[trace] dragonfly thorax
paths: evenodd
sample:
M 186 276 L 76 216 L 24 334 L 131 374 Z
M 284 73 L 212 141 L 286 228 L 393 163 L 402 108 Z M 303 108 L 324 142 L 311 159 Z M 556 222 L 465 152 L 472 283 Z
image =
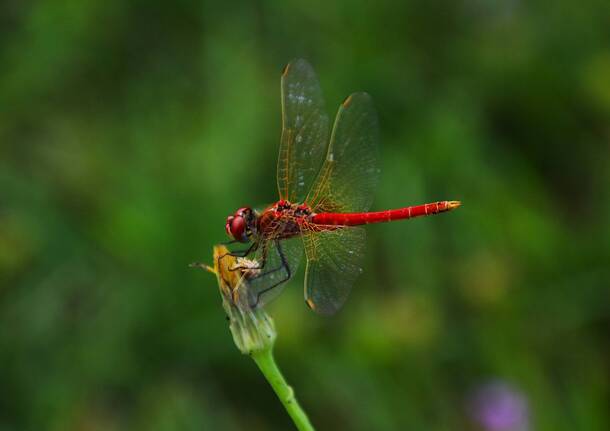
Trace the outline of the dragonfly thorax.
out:
M 266 209 L 260 215 L 257 220 L 257 234 L 264 236 L 274 236 L 277 238 L 289 238 L 300 233 L 300 225 L 311 218 L 312 212 L 308 205 L 292 203 L 286 200 L 280 200 Z
M 281 199 L 276 204 L 269 208 L 277 214 L 275 215 L 289 214 L 295 217 L 303 217 L 309 216 L 313 213 L 310 208 L 307 204 L 297 204 Z

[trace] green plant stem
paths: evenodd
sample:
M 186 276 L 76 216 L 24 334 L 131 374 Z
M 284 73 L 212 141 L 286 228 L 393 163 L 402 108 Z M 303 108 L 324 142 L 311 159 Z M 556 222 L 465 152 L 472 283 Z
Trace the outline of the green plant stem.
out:
M 273 356 L 272 347 L 254 352 L 251 355 L 261 371 L 270 384 L 292 419 L 298 430 L 303 431 L 315 431 L 306 414 L 300 406 L 295 396 L 292 388 L 288 385 L 276 364 Z

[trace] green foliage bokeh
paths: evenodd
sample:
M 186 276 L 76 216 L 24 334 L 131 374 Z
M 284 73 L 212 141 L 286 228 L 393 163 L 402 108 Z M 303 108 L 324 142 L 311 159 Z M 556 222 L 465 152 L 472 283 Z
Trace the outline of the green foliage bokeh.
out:
M 194 260 L 211 261 L 212 245 L 225 240 L 224 218 L 243 204 L 262 205 L 276 200 L 275 166 L 280 130 L 279 74 L 284 63 L 295 57 L 306 57 L 318 72 L 331 114 L 348 93 L 363 89 L 374 97 L 381 124 L 382 182 L 373 208 L 382 209 L 446 199 L 461 199 L 465 205 L 456 212 L 412 221 L 367 227 L 369 250 L 365 270 L 343 312 L 331 319 L 314 316 L 302 302 L 301 276 L 269 307 L 278 327 L 277 359 L 318 429 L 389 430 L 443 430 L 476 429 L 467 411 L 470 394 L 487 381 L 505 381 L 522 392 L 528 403 L 532 430 L 602 430 L 609 429 L 610 131 L 610 3 L 602 0 L 538 2 L 512 0 L 332 2 L 312 1 L 239 2 L 231 6 L 209 1 L 7 1 L 0 8 L 0 430 L 290 430 L 291 423 L 253 363 L 236 351 L 228 331 L 214 277 L 186 266 Z

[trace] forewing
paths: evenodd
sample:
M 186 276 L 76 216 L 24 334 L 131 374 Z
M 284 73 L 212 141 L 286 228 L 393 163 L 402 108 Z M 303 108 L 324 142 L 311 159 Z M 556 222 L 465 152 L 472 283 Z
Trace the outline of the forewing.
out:
M 371 98 L 367 93 L 353 93 L 340 105 L 333 128 L 328 149 L 324 163 L 314 184 L 306 199 L 306 203 L 316 212 L 356 212 L 367 211 L 370 207 L 379 178 L 378 157 L 378 122 L 374 106 Z
M 304 232 L 303 238 L 307 259 L 304 290 L 306 303 L 315 311 L 321 314 L 331 315 L 340 309 L 345 302 L 357 277 L 361 274 L 365 248 L 365 230 L 357 227 L 347 227 L 328 226 L 330 230 L 312 231 Z M 325 228 L 321 226 L 317 229 Z
M 325 109 L 323 97 L 317 77 L 311 65 L 306 60 L 298 59 L 288 64 L 283 71 L 281 81 L 282 121 L 282 130 L 277 170 L 277 179 L 280 198 L 295 203 L 302 203 L 318 173 L 323 162 L 328 144 L 328 136 L 329 120 Z

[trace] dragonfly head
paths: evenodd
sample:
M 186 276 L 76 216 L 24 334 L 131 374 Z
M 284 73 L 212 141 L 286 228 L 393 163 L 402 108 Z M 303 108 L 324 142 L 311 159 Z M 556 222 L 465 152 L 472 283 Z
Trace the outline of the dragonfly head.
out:
M 237 210 L 234 215 L 228 217 L 227 219 L 225 228 L 228 235 L 237 241 L 245 243 L 250 241 L 251 236 L 256 232 L 256 216 L 253 210 L 248 207 L 244 207 Z

